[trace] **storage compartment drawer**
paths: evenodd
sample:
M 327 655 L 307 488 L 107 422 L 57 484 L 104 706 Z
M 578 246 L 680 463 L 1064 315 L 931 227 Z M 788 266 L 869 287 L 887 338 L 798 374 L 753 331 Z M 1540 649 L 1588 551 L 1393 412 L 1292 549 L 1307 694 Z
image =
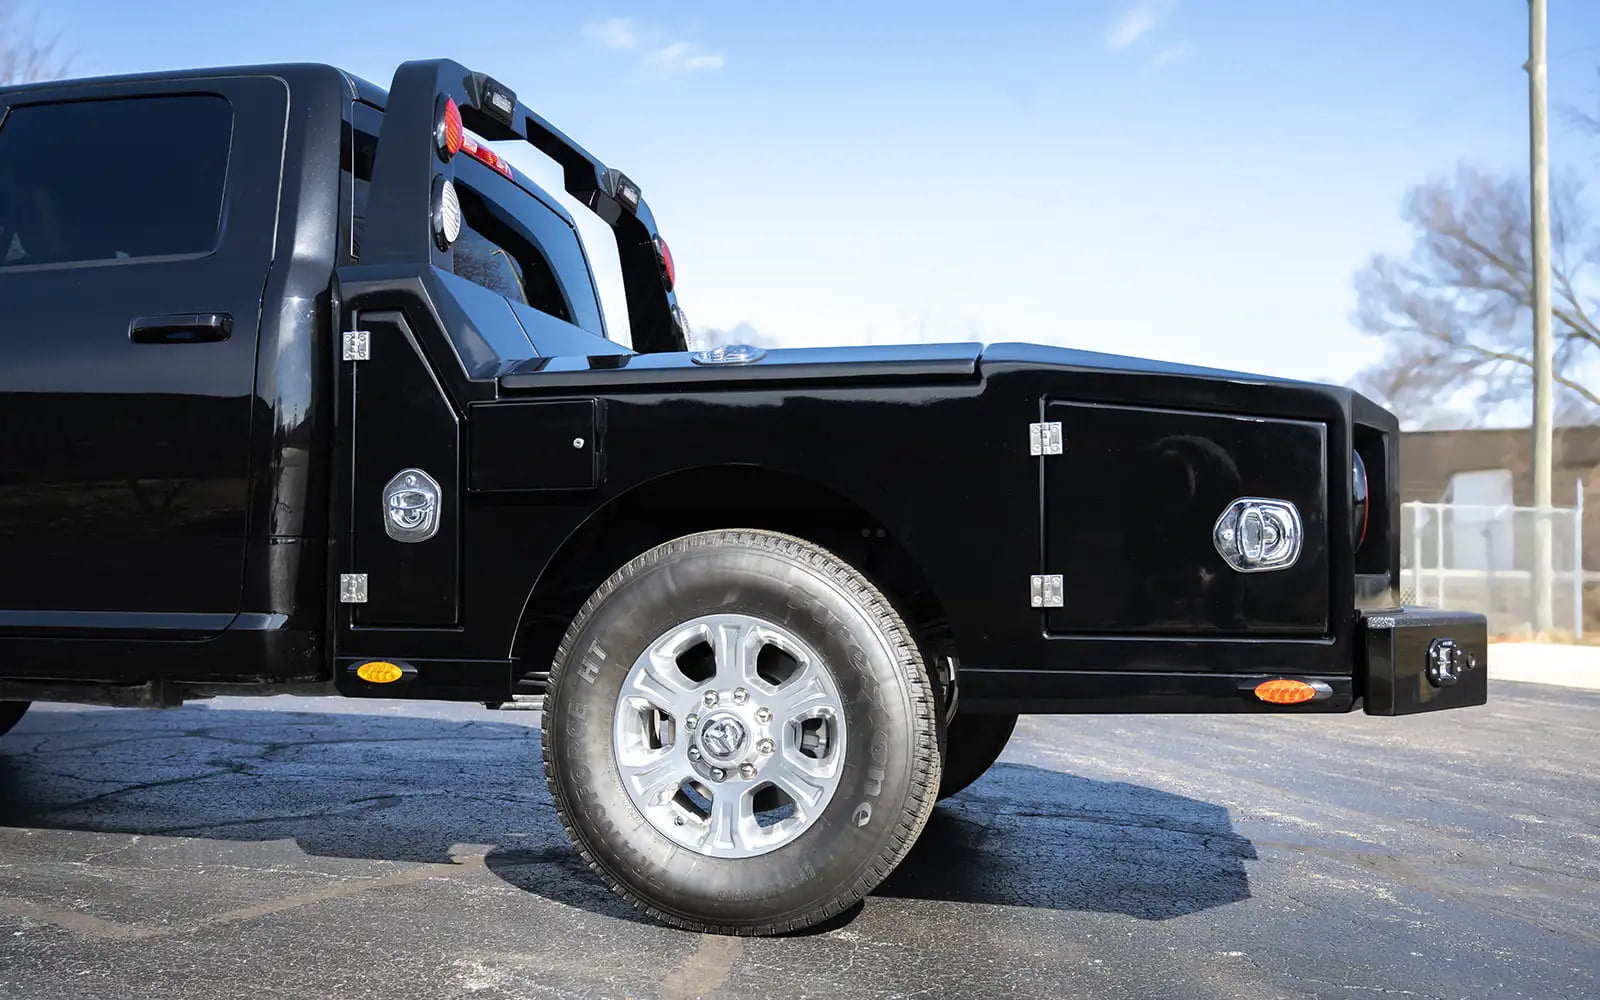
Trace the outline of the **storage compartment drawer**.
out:
M 1365 677 L 1365 713 L 1375 715 L 1401 715 L 1486 704 L 1487 696 L 1487 623 L 1482 614 L 1410 607 L 1398 610 L 1363 614 L 1360 631 Z

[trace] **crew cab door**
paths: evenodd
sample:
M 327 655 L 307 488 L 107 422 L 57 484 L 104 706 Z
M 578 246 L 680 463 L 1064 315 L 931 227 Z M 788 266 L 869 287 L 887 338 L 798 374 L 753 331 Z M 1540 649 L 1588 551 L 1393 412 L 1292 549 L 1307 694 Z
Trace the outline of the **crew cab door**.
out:
M 249 444 L 263 287 L 273 259 L 288 93 L 279 79 L 230 77 L 35 89 L 0 96 L 0 483 L 0 632 L 205 634 L 222 629 L 239 609 L 247 518 Z

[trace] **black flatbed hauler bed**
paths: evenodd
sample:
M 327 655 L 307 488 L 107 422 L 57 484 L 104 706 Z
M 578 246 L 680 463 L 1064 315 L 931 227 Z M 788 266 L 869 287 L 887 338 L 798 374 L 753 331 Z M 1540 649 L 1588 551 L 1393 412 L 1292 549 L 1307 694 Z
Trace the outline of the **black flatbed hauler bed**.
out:
M 1482 704 L 1486 696 L 1485 622 L 1480 616 L 1393 606 L 1398 588 L 1397 422 L 1350 389 L 1024 344 L 691 352 L 670 254 L 638 185 L 571 142 L 497 81 L 447 60 L 404 64 L 386 91 L 326 66 L 272 66 L 66 82 L 0 90 L 0 565 L 0 730 L 36 698 L 158 706 L 216 694 L 294 692 L 543 705 L 545 773 L 575 845 L 607 883 L 658 918 L 686 927 L 755 934 L 809 926 L 860 899 L 905 855 L 938 798 L 975 781 L 1000 753 L 1019 712 L 1409 713 Z M 489 144 L 526 140 L 560 164 L 567 195 L 611 227 L 626 291 L 629 344 L 610 329 L 572 215 Z

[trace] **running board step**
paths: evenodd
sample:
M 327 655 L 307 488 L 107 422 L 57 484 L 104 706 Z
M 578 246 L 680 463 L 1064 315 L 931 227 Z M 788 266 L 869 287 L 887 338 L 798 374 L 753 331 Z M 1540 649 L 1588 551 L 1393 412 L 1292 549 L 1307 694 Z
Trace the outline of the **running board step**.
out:
M 514 694 L 510 701 L 498 703 L 485 703 L 486 707 L 501 710 L 542 711 L 544 695 L 532 695 Z

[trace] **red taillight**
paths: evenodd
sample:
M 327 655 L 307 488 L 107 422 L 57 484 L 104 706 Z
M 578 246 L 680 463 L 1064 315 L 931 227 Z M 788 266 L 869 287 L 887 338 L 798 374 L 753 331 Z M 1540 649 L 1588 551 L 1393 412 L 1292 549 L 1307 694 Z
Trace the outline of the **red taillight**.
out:
M 666 241 L 659 235 L 653 238 L 664 284 L 667 291 L 671 292 L 675 285 L 675 266 L 672 254 Z
M 459 108 L 453 99 L 447 98 L 440 113 L 435 136 L 438 150 L 442 158 L 447 161 L 462 150 L 465 139 L 465 132 Z
M 1359 453 L 1353 453 L 1352 486 L 1353 493 L 1352 528 L 1355 549 L 1359 549 L 1363 543 L 1367 533 L 1370 510 L 1369 483 L 1365 465 Z
M 494 169 L 509 179 L 514 175 L 509 163 L 505 159 L 469 137 L 465 139 L 464 151 L 474 159 Z

